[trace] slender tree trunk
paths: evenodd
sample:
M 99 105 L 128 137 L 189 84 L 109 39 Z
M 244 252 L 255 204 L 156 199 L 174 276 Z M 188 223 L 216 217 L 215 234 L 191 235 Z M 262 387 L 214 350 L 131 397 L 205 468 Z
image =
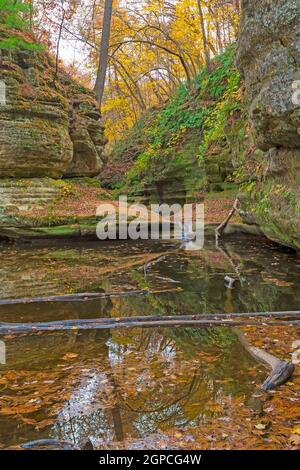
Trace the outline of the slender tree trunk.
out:
M 33 0 L 30 0 L 29 3 L 29 23 L 30 31 L 33 32 Z
M 109 47 L 110 35 L 112 15 L 112 0 L 105 0 L 105 1 L 102 32 L 100 49 L 99 56 L 99 63 L 96 81 L 94 89 L 100 108 L 101 108 L 102 101 L 104 90 L 108 61 Z
M 202 38 L 204 51 L 205 59 L 206 66 L 209 71 L 211 63 L 210 60 L 210 54 L 208 45 L 206 32 L 204 18 L 203 11 L 201 3 L 201 0 L 197 0 L 198 8 L 199 12 L 200 22 L 202 34 Z
M 61 0 L 62 15 L 61 20 L 58 36 L 56 52 L 56 62 L 55 73 L 54 77 L 53 82 L 55 82 L 57 78 L 59 69 L 59 55 L 60 45 L 62 34 L 65 18 L 66 12 L 64 6 L 64 0 Z
M 218 20 L 217 19 L 215 23 L 216 27 L 216 30 L 217 40 L 220 54 L 221 53 L 223 52 L 223 46 L 221 36 L 220 29 L 220 25 Z

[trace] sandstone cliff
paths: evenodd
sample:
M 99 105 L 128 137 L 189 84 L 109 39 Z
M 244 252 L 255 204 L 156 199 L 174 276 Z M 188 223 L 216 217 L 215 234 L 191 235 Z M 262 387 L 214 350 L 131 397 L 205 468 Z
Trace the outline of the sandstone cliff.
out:
M 45 210 L 45 218 L 50 203 L 55 204 L 57 200 L 62 197 L 69 182 L 64 178 L 77 177 L 92 177 L 99 174 L 102 166 L 101 157 L 104 143 L 103 130 L 100 113 L 93 93 L 74 81 L 64 72 L 55 77 L 55 67 L 51 58 L 44 51 L 38 52 L 23 50 L 0 49 L 0 181 L 0 236 L 7 235 L 7 228 L 12 235 L 25 226 L 30 226 L 27 215 L 28 211 Z M 61 220 L 54 220 L 52 224 L 60 224 Z M 6 34 L 0 30 L 1 37 Z M 39 223 L 43 225 L 43 219 Z
M 300 0 L 261 0 L 257 2 L 250 0 L 242 0 L 242 18 L 236 58 L 236 62 L 244 77 L 249 111 L 249 115 L 252 138 L 257 149 L 249 158 L 257 170 L 250 175 L 251 182 L 241 196 L 242 212 L 246 221 L 260 226 L 265 234 L 271 239 L 291 247 L 300 249 L 300 93 L 296 93 L 300 78 Z

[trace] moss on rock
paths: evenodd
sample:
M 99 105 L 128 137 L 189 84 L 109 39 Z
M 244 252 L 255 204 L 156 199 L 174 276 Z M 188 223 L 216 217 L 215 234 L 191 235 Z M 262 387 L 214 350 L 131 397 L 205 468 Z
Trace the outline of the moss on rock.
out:
M 240 197 L 243 215 L 245 222 L 258 224 L 267 237 L 281 244 L 300 249 L 300 133 L 300 106 L 292 99 L 294 90 L 293 83 L 300 78 L 300 5 L 298 0 L 261 0 L 259 10 L 255 2 L 244 0 L 242 4 L 242 19 L 236 61 L 245 79 L 250 121 L 251 136 L 254 147 L 246 155 L 243 172 L 248 181 L 244 186 Z
M 229 47 L 225 53 L 216 58 L 211 71 L 203 69 L 191 83 L 181 85 L 163 108 L 150 111 L 144 115 L 128 133 L 122 141 L 116 144 L 110 155 L 102 176 L 104 184 L 131 193 L 134 198 L 142 198 L 147 201 L 195 201 L 200 191 L 218 183 L 220 188 L 231 177 L 243 139 L 243 127 L 246 122 L 241 120 L 241 99 L 239 74 L 233 65 L 234 47 Z

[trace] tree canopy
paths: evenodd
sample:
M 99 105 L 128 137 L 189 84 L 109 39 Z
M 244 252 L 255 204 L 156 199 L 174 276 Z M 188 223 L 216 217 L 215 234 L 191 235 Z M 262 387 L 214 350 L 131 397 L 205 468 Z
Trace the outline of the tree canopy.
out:
M 215 56 L 224 51 L 227 45 L 235 40 L 239 21 L 239 0 L 157 0 L 129 1 L 113 0 L 110 36 L 105 39 L 109 45 L 105 87 L 102 102 L 102 112 L 105 118 L 108 136 L 111 141 L 118 140 L 122 133 L 131 127 L 146 109 L 163 106 L 181 83 L 192 81 L 204 65 L 209 67 Z M 31 29 L 37 41 L 49 47 L 57 58 L 57 63 L 68 58 L 68 70 L 81 78 L 84 85 L 95 86 L 97 72 L 99 77 L 101 61 L 104 57 L 103 40 L 102 33 L 108 35 L 107 21 L 104 17 L 105 7 L 105 0 L 97 2 L 93 0 L 63 0 L 59 2 L 51 0 L 0 0 L 0 9 L 6 29 L 27 31 Z M 23 40 L 13 34 L 2 42 L 2 46 L 34 48 L 33 42 Z

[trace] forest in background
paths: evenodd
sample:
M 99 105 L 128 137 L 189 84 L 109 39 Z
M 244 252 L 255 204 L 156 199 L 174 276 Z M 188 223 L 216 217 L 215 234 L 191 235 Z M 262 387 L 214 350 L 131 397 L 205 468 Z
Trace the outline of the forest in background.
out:
M 224 51 L 228 45 L 236 39 L 239 21 L 239 0 L 155 0 L 149 1 L 101 0 L 0 0 L 0 13 L 6 16 L 6 26 L 12 30 L 27 32 L 34 35 L 34 39 L 28 38 L 27 42 L 34 42 L 44 45 L 53 55 L 57 63 L 57 72 L 62 67 L 88 87 L 92 87 L 99 82 L 99 76 L 106 69 L 106 81 L 101 106 L 108 140 L 112 143 L 118 140 L 129 129 L 147 109 L 163 107 L 179 86 L 187 82 L 192 82 L 204 66 L 210 69 L 213 58 Z M 11 38 L 6 47 L 24 46 Z
M 50 435 L 62 409 L 76 389 L 86 390 L 72 381 L 70 361 L 74 361 L 79 378 L 101 356 L 99 374 L 107 374 L 98 410 L 105 409 L 114 416 L 117 395 L 109 379 L 122 382 L 121 404 L 136 397 L 143 409 L 156 384 L 164 399 L 186 384 L 192 393 L 188 377 L 194 363 L 200 394 L 185 407 L 190 423 L 203 412 L 197 405 L 205 403 L 204 420 L 183 429 L 168 419 L 163 442 L 159 436 L 154 448 L 217 449 L 294 449 L 300 445 L 299 414 L 299 370 L 293 366 L 299 363 L 299 315 L 297 300 L 300 240 L 300 170 L 299 103 L 292 100 L 299 71 L 299 0 L 223 1 L 210 0 L 150 1 L 74 0 L 0 0 L 0 234 L 3 266 L 0 299 L 2 306 L 2 329 L 13 359 L 0 381 L 4 385 L 0 410 L 0 447 L 32 446 L 32 439 Z M 92 250 L 99 218 L 96 209 L 104 202 L 121 211 L 117 199 L 123 193 L 136 202 L 205 202 L 205 248 L 196 252 L 185 250 L 185 238 L 165 252 L 165 245 L 149 247 L 112 243 Z M 161 351 L 161 336 L 137 343 L 136 363 L 132 362 L 132 339 L 137 333 L 113 331 L 114 344 L 125 352 L 121 368 L 112 363 L 106 335 L 100 356 L 101 340 L 94 334 L 83 344 L 78 327 L 70 324 L 71 342 L 53 331 L 75 316 L 80 329 L 89 316 L 109 315 L 114 326 L 136 311 L 145 328 L 144 316 L 156 315 L 159 327 L 169 314 L 209 316 L 209 335 L 195 327 L 188 331 L 170 326 L 166 345 L 178 354 L 178 366 L 163 368 L 160 359 L 153 380 L 145 379 L 144 368 L 154 344 Z M 93 414 L 90 427 L 85 427 L 89 409 L 85 408 L 78 421 L 86 439 L 73 439 L 80 449 L 95 436 Z M 262 361 L 273 371 L 266 382 L 278 391 L 262 392 Z M 108 447 L 107 430 L 94 442 L 95 448 Z M 37 380 L 32 381 L 27 365 L 30 361 L 40 369 Z M 226 330 L 217 330 L 210 313 L 217 314 Z M 197 346 L 212 346 L 211 353 L 189 348 L 194 339 Z M 241 314 L 241 335 L 230 329 Z M 256 361 L 243 365 L 243 351 L 251 354 Z M 131 446 L 134 441 L 121 439 L 111 446 Z M 106 299 L 103 311 L 88 301 Z M 37 328 L 51 330 L 50 341 Z M 66 309 L 51 302 L 68 300 Z M 61 360 L 66 361 L 65 375 L 61 376 Z M 65 395 L 61 391 L 69 380 L 71 384 Z M 187 380 L 183 376 L 181 366 L 186 366 Z M 207 377 L 198 376 L 207 367 Z M 180 350 L 188 356 L 184 364 Z M 124 381 L 125 365 L 129 380 Z M 117 437 L 122 424 L 114 430 Z M 34 401 L 37 394 L 43 401 Z M 211 398 L 213 382 L 215 395 Z

